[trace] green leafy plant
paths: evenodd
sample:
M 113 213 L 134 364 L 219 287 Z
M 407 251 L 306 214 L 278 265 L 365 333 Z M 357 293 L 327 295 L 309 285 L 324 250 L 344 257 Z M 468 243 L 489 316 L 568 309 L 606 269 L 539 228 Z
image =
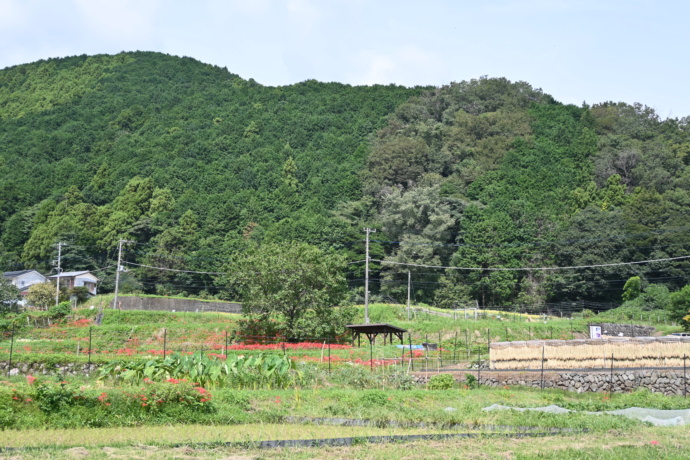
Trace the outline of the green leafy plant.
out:
M 445 390 L 452 389 L 455 385 L 455 380 L 451 374 L 436 374 L 438 375 L 433 375 L 429 381 L 428 386 L 429 390 Z
M 465 379 L 465 385 L 470 389 L 477 389 L 479 386 L 479 382 L 475 376 L 471 374 L 466 374 Z
M 383 406 L 387 404 L 389 400 L 389 395 L 381 390 L 367 390 L 361 395 L 360 399 L 360 403 L 364 406 Z
M 70 302 L 66 301 L 67 302 L 62 302 L 49 308 L 48 312 L 51 317 L 55 319 L 62 319 L 71 314 L 72 312 L 72 308 Z
M 272 354 L 241 355 L 224 360 L 198 352 L 191 355 L 176 354 L 147 361 L 113 362 L 101 368 L 100 378 L 110 377 L 115 379 L 137 384 L 146 381 L 159 381 L 167 379 L 186 379 L 208 388 L 230 387 L 237 388 L 288 388 L 299 376 L 299 372 L 295 371 L 295 364 L 290 358 L 282 355 Z

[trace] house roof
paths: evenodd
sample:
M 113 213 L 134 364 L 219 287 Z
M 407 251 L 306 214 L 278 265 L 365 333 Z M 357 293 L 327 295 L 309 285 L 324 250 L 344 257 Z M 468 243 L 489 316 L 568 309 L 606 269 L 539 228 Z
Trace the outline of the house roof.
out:
M 63 272 L 59 275 L 61 278 L 66 277 L 75 277 L 83 275 L 88 275 L 92 276 L 97 279 L 99 279 L 89 271 L 75 271 L 73 272 Z M 56 278 L 59 276 L 57 275 L 53 275 L 48 278 Z
M 4 272 L 3 275 L 4 277 L 9 278 L 14 278 L 31 272 L 35 272 L 39 273 L 35 270 L 18 270 L 20 271 L 16 271 Z

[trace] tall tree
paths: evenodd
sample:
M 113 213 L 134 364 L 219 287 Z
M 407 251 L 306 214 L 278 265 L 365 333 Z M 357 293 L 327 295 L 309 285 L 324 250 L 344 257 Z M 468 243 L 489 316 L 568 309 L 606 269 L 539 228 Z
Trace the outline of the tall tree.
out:
M 347 288 L 344 272 L 346 262 L 341 256 L 324 252 L 313 246 L 301 243 L 283 243 L 281 244 L 266 244 L 252 248 L 234 257 L 227 267 L 229 274 L 225 281 L 242 293 L 243 309 L 244 315 L 250 319 L 265 323 L 271 320 L 283 321 L 285 334 L 293 339 L 305 337 L 304 325 L 300 321 L 312 311 L 312 321 L 326 325 L 336 317 L 334 309 L 343 304 L 346 296 Z M 339 324 L 337 329 L 342 331 L 344 324 Z

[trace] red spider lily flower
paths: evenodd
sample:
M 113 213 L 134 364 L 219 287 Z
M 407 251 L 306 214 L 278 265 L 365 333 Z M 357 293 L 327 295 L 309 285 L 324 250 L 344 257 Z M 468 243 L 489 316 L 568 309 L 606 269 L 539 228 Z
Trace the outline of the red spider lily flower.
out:
M 654 440 L 649 443 L 652 445 L 658 445 L 659 443 L 658 441 Z
M 27 375 L 26 378 L 29 385 L 33 385 L 33 384 L 37 379 L 37 378 L 31 375 Z

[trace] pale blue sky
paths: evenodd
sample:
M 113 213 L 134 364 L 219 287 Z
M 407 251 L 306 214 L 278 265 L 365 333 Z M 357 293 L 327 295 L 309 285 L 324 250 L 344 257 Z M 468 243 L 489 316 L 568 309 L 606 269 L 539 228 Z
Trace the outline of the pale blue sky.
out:
M 690 43 L 690 3 L 678 1 L 616 0 L 423 0 L 0 0 L 0 68 L 51 57 L 139 50 L 149 50 L 193 57 L 266 85 L 284 85 L 311 79 L 357 84 L 440 85 L 487 75 L 525 81 L 546 91 L 561 102 L 578 104 L 609 101 L 640 102 L 656 109 L 661 117 L 684 117 L 690 115 L 688 47 Z

